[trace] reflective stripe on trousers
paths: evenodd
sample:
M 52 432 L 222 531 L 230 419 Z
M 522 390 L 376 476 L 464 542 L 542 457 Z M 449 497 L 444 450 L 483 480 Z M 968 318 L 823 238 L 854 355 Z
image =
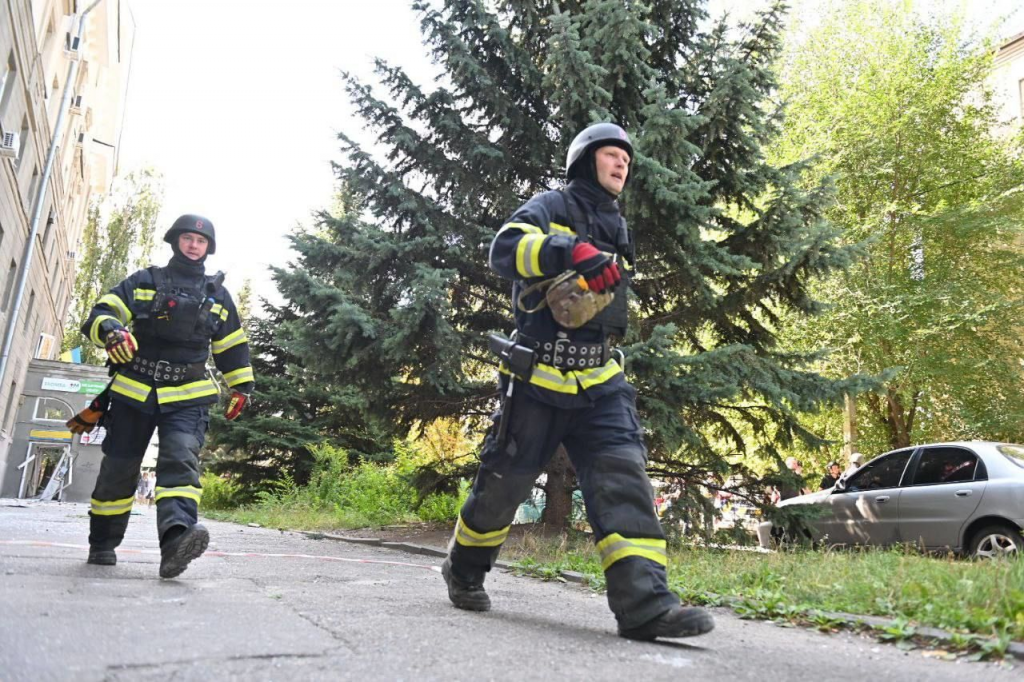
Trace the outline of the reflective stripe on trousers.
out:
M 469 547 L 497 547 L 504 543 L 507 538 L 510 529 L 510 525 L 498 530 L 482 533 L 473 530 L 467 527 L 460 514 L 455 531 L 455 538 L 457 543 Z
M 663 566 L 667 566 L 666 543 L 665 539 L 641 538 L 627 538 L 617 533 L 612 533 L 596 544 L 601 557 L 603 571 L 607 570 L 613 564 L 623 558 L 635 556 L 655 561 Z
M 194 501 L 198 504 L 200 502 L 202 494 L 202 488 L 191 486 L 163 487 L 157 486 L 155 490 L 155 500 L 159 501 L 162 499 L 174 497 L 182 497 L 190 499 Z
M 133 507 L 134 497 L 130 497 L 122 499 L 110 501 L 103 501 L 92 498 L 90 510 L 92 514 L 102 516 L 111 516 L 129 513 Z

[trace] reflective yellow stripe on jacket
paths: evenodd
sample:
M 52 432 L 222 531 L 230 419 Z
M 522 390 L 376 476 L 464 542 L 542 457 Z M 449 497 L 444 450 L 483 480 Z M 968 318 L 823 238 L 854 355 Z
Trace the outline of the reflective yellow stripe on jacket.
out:
M 477 532 L 467 527 L 460 514 L 455 531 L 455 539 L 458 544 L 469 547 L 497 547 L 504 543 L 510 530 L 510 525 L 495 531 L 483 533 Z
M 248 366 L 222 374 L 228 386 L 231 387 L 244 383 L 254 381 L 254 377 L 252 368 Z
M 218 391 L 213 381 L 209 379 L 207 379 L 175 386 L 157 386 L 157 397 L 158 403 L 162 405 L 188 400 L 216 395 Z
M 149 385 L 127 377 L 117 373 L 111 385 L 111 390 L 114 392 L 142 403 L 146 401 L 152 389 Z
M 105 320 L 110 320 L 119 321 L 117 318 L 111 315 L 106 315 L 102 314 L 96 316 L 90 329 L 90 339 L 98 346 L 104 346 L 105 344 L 104 340 L 99 338 L 99 330 L 101 323 Z
M 211 345 L 213 354 L 218 354 L 242 343 L 247 343 L 247 338 L 243 328 L 239 328 L 222 339 L 213 341 Z
M 124 499 L 109 501 L 103 501 L 92 498 L 90 508 L 92 515 L 105 516 L 111 516 L 125 514 L 131 511 L 135 497 L 124 498 Z
M 136 301 L 152 301 L 155 296 L 155 290 L 149 289 L 144 289 L 136 288 L 133 292 Z
M 163 487 L 157 486 L 155 490 L 155 499 L 158 501 L 162 499 L 174 497 L 182 497 L 193 500 L 198 504 L 200 502 L 202 494 L 202 488 L 191 486 Z
M 115 310 L 118 319 L 122 325 L 127 326 L 133 318 L 132 314 L 129 308 L 121 298 L 117 295 L 112 293 L 108 293 L 101 297 L 98 302 L 100 304 L 105 304 L 111 307 Z
M 229 311 L 220 304 L 214 304 L 210 311 L 212 315 L 219 317 L 222 321 L 226 321 L 229 315 Z
M 606 570 L 617 561 L 632 556 L 645 558 L 667 567 L 666 541 L 662 539 L 644 538 L 627 538 L 617 533 L 613 533 L 602 539 L 597 545 L 602 561 L 602 569 Z
M 574 395 L 578 393 L 580 387 L 587 389 L 606 382 L 623 371 L 614 358 L 609 360 L 604 366 L 591 368 L 586 370 L 570 370 L 562 371 L 552 366 L 540 363 L 536 365 L 528 383 L 550 390 L 565 394 Z M 510 373 L 501 365 L 499 371 L 506 374 Z

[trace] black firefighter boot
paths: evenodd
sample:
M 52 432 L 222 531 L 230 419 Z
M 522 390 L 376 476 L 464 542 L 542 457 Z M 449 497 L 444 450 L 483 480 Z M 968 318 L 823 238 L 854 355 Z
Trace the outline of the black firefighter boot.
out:
M 680 638 L 700 635 L 709 632 L 714 629 L 714 621 L 711 615 L 704 609 L 697 607 L 686 607 L 678 605 L 643 625 L 628 629 L 619 628 L 618 634 L 624 638 L 643 641 L 652 641 L 658 638 Z
M 442 575 L 447 585 L 449 598 L 455 607 L 466 610 L 483 612 L 490 610 L 491 604 L 482 582 L 471 583 L 460 579 L 452 572 L 451 558 L 447 557 L 443 563 L 441 569 Z
M 116 565 L 117 561 L 115 550 L 110 550 L 92 549 L 91 547 L 88 556 L 87 563 L 96 565 L 111 566 Z
M 159 572 L 161 578 L 173 578 L 185 571 L 189 563 L 203 554 L 209 545 L 209 534 L 206 528 L 200 524 L 196 524 L 189 527 L 176 526 L 166 531 L 161 543 L 161 562 Z

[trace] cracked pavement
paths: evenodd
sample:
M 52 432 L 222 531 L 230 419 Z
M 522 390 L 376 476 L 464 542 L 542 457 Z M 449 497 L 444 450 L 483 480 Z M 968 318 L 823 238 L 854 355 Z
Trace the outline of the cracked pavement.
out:
M 718 629 L 704 637 L 660 643 L 634 643 L 615 636 L 614 622 L 603 597 L 576 586 L 542 582 L 495 571 L 487 583 L 495 608 L 485 615 L 458 611 L 448 603 L 437 558 L 204 520 L 211 532 L 211 549 L 176 580 L 159 581 L 154 508 L 134 513 L 115 567 L 86 566 L 87 505 L 46 503 L 23 508 L 15 500 L 0 500 L 0 680 L 27 680 L 337 680 L 341 679 L 432 680 L 669 679 L 714 677 L 733 680 L 908 680 L 1021 679 L 1021 670 L 980 663 L 938 661 L 849 633 L 831 635 L 739 619 L 726 610 L 714 610 Z

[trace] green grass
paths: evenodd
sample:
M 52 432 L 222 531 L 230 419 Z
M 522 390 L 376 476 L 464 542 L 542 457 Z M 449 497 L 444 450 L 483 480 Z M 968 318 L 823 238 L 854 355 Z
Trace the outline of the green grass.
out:
M 833 625 L 825 615 L 808 616 L 814 610 L 886 617 L 916 626 L 931 626 L 955 632 L 1024 641 L 1024 561 L 975 562 L 925 556 L 905 550 L 869 550 L 846 552 L 801 551 L 771 554 L 698 548 L 670 552 L 669 583 L 685 602 L 709 604 L 721 602 L 723 597 L 734 597 L 736 610 L 751 617 L 800 620 L 814 625 L 817 618 L 825 628 Z M 604 585 L 598 557 L 591 547 L 571 542 L 550 542 L 545 548 L 518 556 L 522 571 L 544 577 L 556 576 L 561 569 L 585 573 L 596 588 Z
M 331 508 L 301 504 L 288 504 L 256 503 L 231 509 L 209 510 L 203 509 L 203 516 L 213 519 L 244 524 L 255 523 L 265 527 L 298 530 L 316 530 L 320 531 L 343 530 L 376 527 L 420 520 L 414 515 L 395 516 L 383 519 L 378 516 L 372 519 L 357 510 Z
M 309 448 L 317 463 L 307 485 L 300 485 L 287 475 L 257 493 L 257 502 L 240 505 L 241 489 L 229 480 L 210 474 L 203 474 L 203 513 L 211 518 L 242 523 L 257 523 L 263 526 L 301 530 L 343 530 L 419 522 L 453 522 L 468 492 L 468 482 L 458 494 L 433 494 L 420 501 L 410 481 L 409 472 L 399 462 L 383 465 L 367 461 L 352 464 L 344 450 L 322 445 Z

